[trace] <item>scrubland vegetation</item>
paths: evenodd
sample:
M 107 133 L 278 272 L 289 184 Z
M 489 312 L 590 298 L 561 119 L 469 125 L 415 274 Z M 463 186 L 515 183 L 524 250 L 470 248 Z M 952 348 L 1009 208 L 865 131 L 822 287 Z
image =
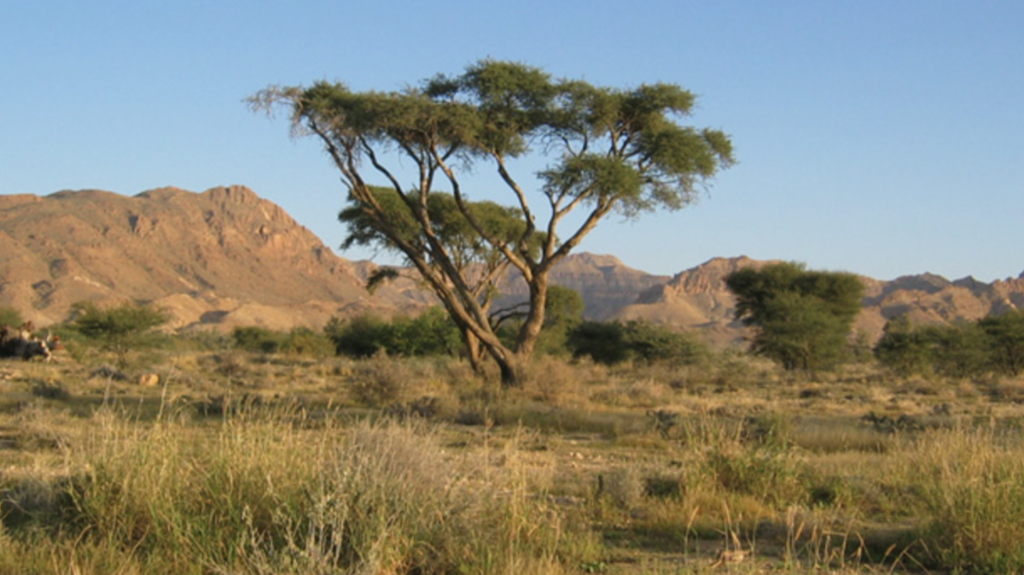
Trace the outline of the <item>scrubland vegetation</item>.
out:
M 866 357 L 827 371 L 784 370 L 773 362 L 735 350 L 713 350 L 642 324 L 587 325 L 582 342 L 612 342 L 628 352 L 617 362 L 598 363 L 585 353 L 542 354 L 524 368 L 521 388 L 502 388 L 497 368 L 481 375 L 443 346 L 419 353 L 416 340 L 435 319 L 410 331 L 408 319 L 335 322 L 324 332 L 242 329 L 229 336 L 202 334 L 140 338 L 127 350 L 73 328 L 58 328 L 66 345 L 54 363 L 11 361 L 0 363 L 0 573 L 328 574 L 597 573 L 1012 573 L 1024 571 L 1024 409 L 1024 380 L 1008 371 L 977 371 L 965 376 L 937 368 L 905 370 Z M 376 333 L 381 345 L 346 356 L 335 351 Z

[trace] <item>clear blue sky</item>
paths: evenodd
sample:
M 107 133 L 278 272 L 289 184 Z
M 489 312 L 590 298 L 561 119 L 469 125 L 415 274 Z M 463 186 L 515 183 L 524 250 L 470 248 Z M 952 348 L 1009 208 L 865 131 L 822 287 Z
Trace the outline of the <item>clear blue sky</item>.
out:
M 42 0 L 2 2 L 0 13 L 0 193 L 48 194 L 63 189 L 98 188 L 129 195 L 168 184 L 198 192 L 217 185 L 244 184 L 282 207 L 331 246 L 338 247 L 345 234 L 335 218 L 345 196 L 333 168 L 313 140 L 290 140 L 286 118 L 269 119 L 249 112 L 242 99 L 271 84 L 308 84 L 318 79 L 339 80 L 356 89 L 397 90 L 440 72 L 456 74 L 481 57 L 514 60 L 543 68 L 552 74 L 620 88 L 655 81 L 676 83 L 699 95 L 699 107 L 689 123 L 721 129 L 732 135 L 739 164 L 716 179 L 707 196 L 684 211 L 645 217 L 634 224 L 609 219 L 580 248 L 617 255 L 628 265 L 653 273 L 674 274 L 718 255 L 804 261 L 812 268 L 853 271 L 881 279 L 928 271 L 953 279 L 969 275 L 987 281 L 1022 274 L 1024 259 L 1024 1 L 919 0 L 541 1 L 252 1 Z M 372 255 L 355 251 L 341 255 L 357 260 Z

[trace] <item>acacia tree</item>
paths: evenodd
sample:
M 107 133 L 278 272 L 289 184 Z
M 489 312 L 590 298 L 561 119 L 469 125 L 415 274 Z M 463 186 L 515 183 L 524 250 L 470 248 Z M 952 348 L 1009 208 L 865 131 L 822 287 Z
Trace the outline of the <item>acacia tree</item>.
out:
M 452 265 L 464 279 L 469 294 L 485 313 L 489 312 L 493 299 L 497 294 L 494 285 L 509 266 L 509 261 L 498 251 L 494 249 L 477 233 L 453 196 L 444 192 L 433 192 L 427 198 L 427 213 L 431 234 L 446 246 Z M 514 242 L 521 236 L 525 224 L 519 210 L 487 201 L 464 201 L 463 206 L 478 225 L 485 229 L 489 237 L 500 238 L 505 242 Z M 430 240 L 413 218 L 399 192 L 391 188 L 377 187 L 370 190 L 382 211 L 406 244 L 416 246 L 418 251 L 426 251 Z M 357 205 L 350 205 L 339 213 L 339 220 L 348 226 L 349 233 L 341 247 L 347 249 L 355 245 L 373 246 L 404 254 L 376 224 L 366 211 Z M 481 371 L 482 351 L 479 338 L 465 325 L 457 325 L 465 344 L 467 356 L 474 369 Z M 368 284 L 373 285 L 393 274 L 393 269 L 382 268 L 381 272 L 371 277 Z M 543 235 L 538 233 L 531 244 L 535 253 Z M 449 315 L 456 315 L 449 309 Z
M 373 242 L 400 252 L 421 275 L 462 331 L 472 335 L 500 368 L 505 386 L 517 384 L 517 364 L 532 354 L 543 324 L 551 268 L 573 250 L 604 218 L 615 211 L 629 217 L 660 209 L 679 210 L 692 199 L 698 186 L 733 162 L 731 140 L 721 131 L 678 125 L 675 118 L 690 115 L 696 97 L 676 85 L 657 83 L 626 90 L 594 86 L 584 81 L 554 79 L 542 70 L 517 63 L 482 60 L 456 76 L 440 75 L 399 92 L 354 92 L 341 83 L 318 82 L 309 87 L 269 87 L 250 98 L 253 109 L 270 111 L 281 104 L 290 110 L 294 134 L 317 137 L 340 172 L 350 205 L 374 230 Z M 491 324 L 487 307 L 432 221 L 430 199 L 441 190 L 451 195 L 460 213 L 486 249 L 517 270 L 529 289 L 528 309 L 512 348 L 503 344 Z M 495 169 L 523 225 L 511 237 L 493 232 L 474 214 L 469 190 L 463 188 L 465 174 L 482 163 Z M 509 160 L 531 153 L 540 153 L 552 161 L 538 175 L 541 182 L 536 194 L 529 194 L 520 176 L 511 173 Z M 404 217 L 382 203 L 375 184 L 392 188 Z M 567 233 L 557 233 L 569 214 L 579 211 L 581 216 Z M 413 182 L 402 181 L 401 165 L 414 167 Z M 407 226 L 411 222 L 417 232 L 410 237 Z
M 749 267 L 738 270 L 728 275 L 725 280 L 727 286 L 737 297 L 736 318 L 757 329 L 752 344 L 752 351 L 766 356 L 781 363 L 786 370 L 823 368 L 832 366 L 840 360 L 854 320 L 860 309 L 865 286 L 855 274 L 837 272 L 809 271 L 801 264 L 787 262 L 768 265 L 759 270 Z
M 119 367 L 124 368 L 127 364 L 127 356 L 129 351 L 144 342 L 154 329 L 166 323 L 170 317 L 165 311 L 146 304 L 127 303 L 102 308 L 91 302 L 84 301 L 75 303 L 72 308 L 77 312 L 73 324 L 78 331 L 87 337 L 97 340 L 102 343 L 103 347 L 116 355 Z
M 1012 376 L 1016 376 L 1024 372 L 1024 311 L 1014 310 L 1001 315 L 990 316 L 977 322 L 988 338 L 988 344 L 991 348 L 992 364 L 1001 371 Z

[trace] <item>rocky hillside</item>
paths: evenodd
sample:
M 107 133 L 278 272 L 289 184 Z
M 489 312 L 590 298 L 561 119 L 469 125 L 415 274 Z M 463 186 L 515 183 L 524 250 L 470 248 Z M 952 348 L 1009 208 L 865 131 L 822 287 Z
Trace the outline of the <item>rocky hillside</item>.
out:
M 614 256 L 585 253 L 570 254 L 551 271 L 551 283 L 574 289 L 580 293 L 586 305 L 584 314 L 587 319 L 598 321 L 608 320 L 618 315 L 623 308 L 635 302 L 640 295 L 647 290 L 661 285 L 670 280 L 670 276 L 653 275 L 627 266 Z M 505 297 L 498 303 L 499 307 L 515 301 L 525 300 L 528 296 L 526 287 L 517 274 L 511 274 L 499 288 Z
M 97 190 L 59 192 L 48 196 L 0 195 L 0 306 L 12 306 L 41 326 L 68 320 L 74 301 L 149 301 L 170 311 L 174 328 L 226 330 L 238 325 L 260 325 L 282 331 L 296 326 L 321 327 L 331 317 L 371 311 L 384 315 L 420 310 L 434 301 L 409 274 L 369 294 L 362 286 L 376 267 L 372 262 L 353 262 L 339 257 L 279 207 L 244 187 L 231 185 L 196 193 L 174 188 L 152 190 L 130 197 Z M 709 340 L 722 344 L 741 342 L 749 334 L 733 318 L 735 302 L 723 279 L 736 269 L 768 263 L 747 258 L 717 258 L 671 277 L 653 275 L 628 267 L 613 256 L 582 253 L 570 256 L 552 271 L 552 282 L 578 290 L 586 302 L 586 316 L 591 319 L 641 319 L 702 331 Z M 917 322 L 942 322 L 969 319 L 1024 307 L 1024 277 L 986 284 L 969 278 L 952 281 L 928 273 L 884 282 L 865 277 L 866 297 L 856 327 L 873 339 L 879 336 L 887 319 L 906 312 Z M 525 287 L 511 275 L 499 287 L 507 301 L 524 298 Z
M 744 256 L 736 258 L 715 258 L 697 267 L 681 272 L 663 284 L 654 286 L 640 294 L 634 303 L 623 308 L 617 315 L 617 319 L 628 320 L 637 319 L 676 326 L 684 329 L 701 331 L 712 342 L 721 345 L 741 342 L 748 334 L 745 327 L 733 319 L 735 311 L 735 299 L 725 286 L 724 280 L 727 275 L 739 269 L 752 266 L 759 268 L 769 262 L 756 261 Z
M 320 326 L 331 316 L 376 309 L 386 312 L 422 305 L 428 298 L 409 284 L 385 287 L 381 298 L 371 298 L 362 286 L 373 264 L 356 264 L 340 258 L 278 206 L 242 186 L 212 188 L 200 194 L 169 187 L 128 197 L 104 191 L 65 191 L 42 197 L 28 195 L 0 196 L 0 305 L 13 306 L 41 326 L 66 320 L 74 301 L 148 301 L 171 311 L 173 327 L 260 325 L 281 330 L 298 325 Z
M 880 337 L 887 319 L 907 313 L 915 323 L 943 323 L 961 320 L 973 320 L 1011 310 L 1024 308 L 1024 273 L 1018 278 L 986 284 L 969 277 L 953 281 L 931 274 L 923 274 L 882 281 L 861 276 L 866 288 L 863 309 L 856 320 L 854 328 L 864 333 L 871 342 Z M 760 268 L 770 262 L 753 260 L 746 257 L 732 258 L 716 258 L 677 275 L 664 284 L 653 287 L 641 294 L 635 303 L 622 309 L 616 317 L 623 320 L 640 319 L 702 331 L 710 341 L 720 344 L 741 343 L 750 333 L 734 319 L 735 299 L 725 286 L 724 279 L 731 272 L 749 266 Z

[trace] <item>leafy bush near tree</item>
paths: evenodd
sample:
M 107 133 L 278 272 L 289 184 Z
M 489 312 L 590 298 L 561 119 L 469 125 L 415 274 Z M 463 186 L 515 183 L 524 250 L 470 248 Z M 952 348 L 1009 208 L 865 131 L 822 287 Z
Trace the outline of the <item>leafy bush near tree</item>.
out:
M 286 333 L 274 331 L 260 326 L 244 326 L 233 329 L 232 336 L 235 347 L 249 352 L 270 354 L 281 353 L 292 355 L 324 357 L 336 354 L 333 341 L 325 334 L 316 332 L 308 327 L 297 327 Z
M 372 356 L 382 350 L 390 355 L 409 356 L 456 355 L 463 345 L 459 331 L 442 310 L 435 307 L 416 317 L 399 316 L 387 321 L 369 313 L 344 320 L 332 318 L 325 327 L 324 334 L 334 344 L 337 354 L 359 358 Z
M 569 332 L 567 338 L 567 346 L 575 358 L 587 356 L 597 363 L 612 365 L 630 360 L 647 362 L 668 361 L 677 361 L 683 363 L 695 363 L 710 353 L 708 346 L 691 335 L 674 331 L 670 328 L 643 321 L 636 320 L 627 322 L 583 322 Z
M 1014 311 L 1004 314 L 990 316 L 974 322 L 961 322 L 948 325 L 915 325 L 905 316 L 898 316 L 887 322 L 883 336 L 875 346 L 875 354 L 879 362 L 903 375 L 939 375 L 952 378 L 963 378 L 991 374 L 996 375 L 1017 376 L 1024 370 L 1024 312 Z

